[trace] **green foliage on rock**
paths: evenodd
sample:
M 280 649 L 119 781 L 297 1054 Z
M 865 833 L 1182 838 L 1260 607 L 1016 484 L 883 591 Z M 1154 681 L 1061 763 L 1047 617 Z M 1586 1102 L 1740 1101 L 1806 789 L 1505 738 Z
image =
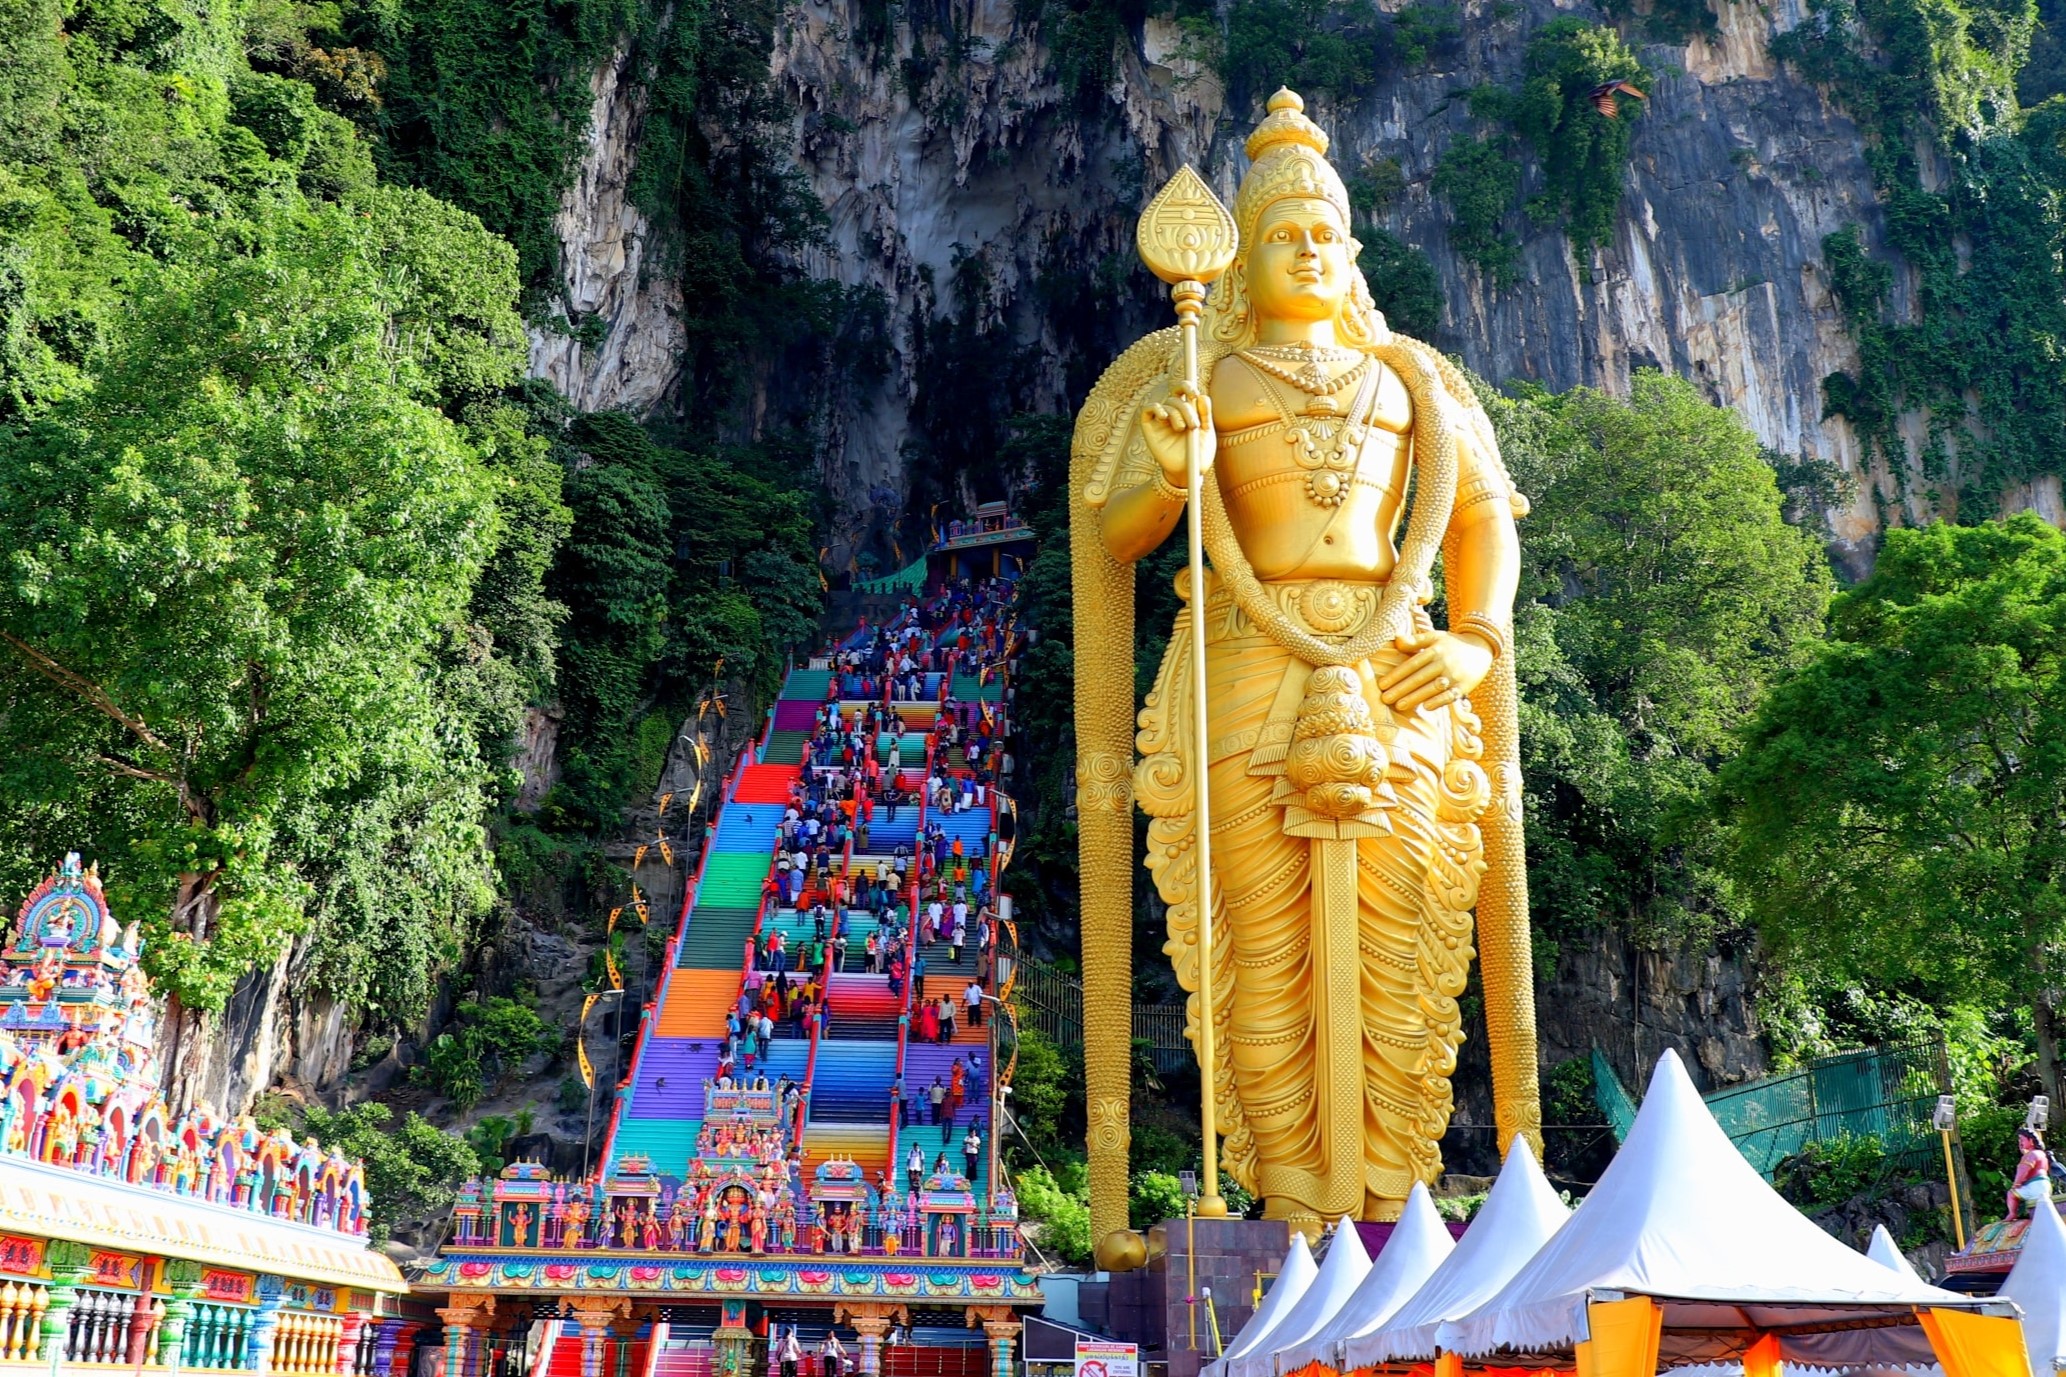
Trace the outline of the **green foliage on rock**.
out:
M 1519 245 L 1504 227 L 1520 187 L 1521 169 L 1504 140 L 1473 137 L 1452 142 L 1439 161 L 1432 180 L 1433 190 L 1444 198 L 1450 210 L 1450 247 L 1498 286 L 1510 285 L 1514 279 Z
M 529 1004 L 498 995 L 483 1001 L 460 1004 L 452 1031 L 442 1033 L 426 1047 L 424 1062 L 413 1071 L 416 1078 L 464 1112 L 488 1096 L 503 1075 L 513 1072 L 534 1056 L 556 1050 L 563 1041 L 561 1031 L 546 1024 Z
M 563 630 L 559 683 L 566 714 L 562 781 L 541 812 L 548 824 L 586 830 L 613 828 L 624 800 L 656 780 L 660 763 L 641 750 L 640 721 L 657 713 L 661 753 L 723 660 L 725 674 L 770 694 L 781 676 L 780 650 L 811 635 L 821 600 L 807 495 L 767 481 L 724 459 L 662 445 L 628 415 L 604 413 L 576 418 L 559 438 L 571 468 L 566 493 L 575 520 L 547 586 L 572 611 Z
M 2066 195 L 2066 105 L 2055 99 L 2024 111 L 2016 98 L 2038 15 L 2033 0 L 1823 0 L 1805 23 L 1775 42 L 1775 51 L 1838 98 L 1866 132 L 1868 162 L 1885 208 L 1883 242 L 1915 273 L 1911 305 L 1896 306 L 1888 267 L 1870 257 L 1856 229 L 1843 230 L 1823 242 L 1830 282 L 1859 346 L 1860 368 L 1824 380 L 1825 414 L 1846 417 L 1905 490 L 1918 489 L 1927 509 L 1954 511 L 1967 502 L 1988 510 L 2004 490 L 2038 475 L 2066 472 L 2066 364 L 2056 344 L 2066 333 Z M 1925 417 L 1918 445 L 1903 437 L 1903 416 Z
M 2066 931 L 2058 800 L 2066 796 L 2066 734 L 2061 725 L 2061 666 L 2066 663 L 2066 539 L 2029 513 L 1996 524 L 1890 531 L 1873 576 L 1837 601 L 1829 640 L 1802 670 L 1775 689 L 1747 728 L 1742 753 L 1721 774 L 1719 797 L 1728 826 L 1728 868 L 1770 947 L 1783 960 L 1832 982 L 1857 982 L 1908 990 L 1931 1003 L 2016 1004 L 2034 1011 L 2042 1078 L 2054 1092 L 2059 1084 L 2051 992 L 2058 982 L 2055 953 Z
M 1632 125 L 1644 102 L 1623 94 L 1612 119 L 1596 107 L 1591 93 L 1609 83 L 1627 82 L 1640 89 L 1647 74 L 1615 30 L 1568 16 L 1545 23 L 1529 40 L 1521 86 L 1516 90 L 1480 86 L 1469 95 L 1472 113 L 1501 127 L 1498 135 L 1459 140 L 1444 153 L 1434 185 L 1451 203 L 1453 246 L 1498 284 L 1511 282 L 1517 247 L 1501 227 L 1522 182 L 1518 148 L 1531 150 L 1542 179 L 1538 190 L 1527 202 L 1528 217 L 1537 224 L 1558 223 L 1564 228 L 1584 268 L 1593 251 L 1608 244 L 1625 188 Z
M 1362 249 L 1358 261 L 1374 300 L 1392 328 L 1422 340 L 1431 339 L 1441 325 L 1443 307 L 1439 275 L 1425 253 L 1385 230 L 1372 228 L 1361 232 Z

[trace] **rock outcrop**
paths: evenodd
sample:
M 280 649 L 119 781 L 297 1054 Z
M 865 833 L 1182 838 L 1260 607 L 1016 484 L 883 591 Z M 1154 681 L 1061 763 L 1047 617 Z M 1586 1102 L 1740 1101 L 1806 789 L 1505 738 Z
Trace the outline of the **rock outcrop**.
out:
M 1868 557 L 1878 520 L 1857 443 L 1845 421 L 1821 419 L 1820 379 L 1857 363 L 1820 262 L 1823 235 L 1854 223 L 1875 243 L 1878 212 L 1858 132 L 1842 111 L 1771 58 L 1770 39 L 1801 19 L 1801 0 L 1722 3 L 1714 34 L 1642 49 L 1652 95 L 1635 126 L 1628 188 L 1611 244 L 1581 259 L 1557 227 L 1525 227 L 1517 282 L 1501 289 L 1448 249 L 1448 211 L 1429 185 L 1443 150 L 1475 128 L 1460 93 L 1483 83 L 1516 84 L 1529 34 L 1571 6 L 1559 0 L 1468 0 L 1460 43 L 1353 104 L 1312 103 L 1346 171 L 1395 160 L 1406 184 L 1381 221 L 1438 265 L 1446 308 L 1436 342 L 1490 378 L 1624 390 L 1634 369 L 1661 366 L 1694 379 L 1783 456 L 1821 458 L 1858 477 L 1847 505 L 1830 515 L 1832 542 L 1854 562 Z M 798 266 L 813 277 L 877 289 L 889 306 L 889 368 L 879 387 L 837 390 L 823 405 L 824 458 L 834 491 L 902 493 L 918 358 L 913 328 L 946 309 L 954 264 L 979 255 L 991 312 L 1018 342 L 1050 354 L 1031 404 L 1060 412 L 1073 406 L 1062 358 L 1076 324 L 1050 316 L 1034 288 L 1046 274 L 1139 276 L 1111 306 L 1139 329 L 1158 323 L 1149 282 L 1130 265 L 1133 216 L 1151 189 L 1187 160 L 1231 194 L 1251 112 L 1226 110 L 1217 79 L 1183 57 L 1175 25 L 1153 19 L 1119 45 L 1104 95 L 1089 109 L 1058 85 L 1040 33 L 1009 0 L 949 0 L 929 26 L 914 30 L 909 6 L 880 51 L 859 40 L 851 0 L 806 0 L 783 11 L 769 60 L 772 86 L 791 109 L 788 150 L 829 214 L 828 235 Z M 622 55 L 597 73 L 589 148 L 561 210 L 566 314 L 598 344 L 542 332 L 533 341 L 533 367 L 584 406 L 664 407 L 674 380 L 676 290 L 646 252 L 648 228 L 624 196 L 644 105 Z M 848 512 L 838 535 L 851 548 L 879 514 Z

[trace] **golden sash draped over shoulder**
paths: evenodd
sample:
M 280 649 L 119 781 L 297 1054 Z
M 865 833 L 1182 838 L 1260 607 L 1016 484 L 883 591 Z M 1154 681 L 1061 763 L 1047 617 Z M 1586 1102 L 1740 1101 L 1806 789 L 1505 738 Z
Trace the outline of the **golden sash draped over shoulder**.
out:
M 1175 329 L 1138 341 L 1102 377 L 1079 414 L 1072 457 L 1079 808 L 1094 1232 L 1125 1226 L 1133 802 L 1150 816 L 1146 862 L 1168 910 L 1168 953 L 1186 990 L 1200 986 L 1194 822 L 1197 771 L 1205 770 L 1213 825 L 1215 1094 L 1227 1170 L 1278 1218 L 1394 1218 L 1411 1184 L 1439 1176 L 1470 960 L 1481 956 L 1501 1144 L 1539 1131 L 1514 682 L 1508 605 L 1449 610 L 1504 644 L 1471 694 L 1402 710 L 1385 704 L 1378 682 L 1408 658 L 1397 639 L 1426 631 L 1437 554 L 1453 582 L 1482 540 L 1505 539 L 1527 506 L 1508 481 L 1488 419 L 1463 375 L 1429 347 L 1389 333 L 1355 272 L 1333 336 L 1365 359 L 1343 373 L 1342 401 L 1219 432 L 1219 462 L 1204 480 L 1202 518 L 1211 567 L 1204 607 L 1179 611 L 1161 669 L 1133 728 L 1133 569 L 1112 554 L 1109 526 L 1125 497 L 1132 512 L 1177 510 L 1143 436 L 1142 411 L 1169 397 L 1179 364 Z M 1260 210 L 1286 196 L 1348 207 L 1317 130 L 1285 92 L 1248 145 L 1253 164 L 1235 202 L 1245 258 Z M 1256 370 L 1253 321 L 1238 264 L 1207 303 L 1200 366 Z M 1208 760 L 1195 760 L 1190 641 L 1205 641 Z M 1363 570 L 1345 551 L 1381 549 Z M 1395 559 L 1389 541 L 1402 514 L 1406 528 Z M 1245 385 L 1279 396 L 1259 371 Z

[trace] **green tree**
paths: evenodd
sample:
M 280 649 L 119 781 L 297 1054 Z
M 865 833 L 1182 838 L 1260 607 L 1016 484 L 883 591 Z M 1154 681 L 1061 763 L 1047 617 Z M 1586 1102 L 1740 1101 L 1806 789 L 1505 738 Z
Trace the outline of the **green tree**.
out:
M 335 1112 L 314 1104 L 301 1111 L 302 1129 L 327 1149 L 335 1149 L 364 1162 L 369 1201 L 369 1236 L 375 1244 L 388 1240 L 398 1222 L 421 1220 L 449 1209 L 463 1183 L 481 1170 L 478 1155 L 466 1141 L 435 1128 L 412 1110 L 397 1127 L 392 1124 L 392 1110 L 382 1103 L 364 1102 Z
M 466 432 L 437 407 L 455 391 L 510 381 L 520 365 L 512 255 L 468 218 L 425 219 L 417 193 L 381 194 L 356 215 L 325 207 L 278 217 L 262 254 L 214 253 L 192 266 L 147 268 L 91 385 L 0 434 L 0 533 L 8 553 L 0 586 L 0 729 L 7 746 L 0 791 L 18 807 L 53 812 L 118 867 L 118 902 L 145 922 L 153 971 L 186 1006 L 215 1008 L 242 972 L 308 924 L 311 900 L 353 867 L 402 865 L 433 919 L 460 925 L 486 907 L 490 883 L 480 826 L 483 762 L 443 685 L 439 646 L 462 633 L 475 578 L 500 536 L 494 484 Z M 408 265 L 443 258 L 482 300 L 469 309 Z
M 1773 691 L 1745 732 L 1742 752 L 1722 771 L 1717 798 L 1728 827 L 1729 871 L 1775 953 L 1830 978 L 1912 989 L 1933 1000 L 2021 1004 L 2033 1011 L 2042 1081 L 2055 1098 L 2060 1090 L 2055 1008 L 2062 940 L 2066 935 L 2066 708 L 2060 674 L 2066 651 L 2066 538 L 2028 513 L 1984 526 L 1889 530 L 1873 576 L 1835 603 L 1829 641 L 1807 666 Z
M 1729 917 L 1709 869 L 1711 849 L 1700 825 L 1712 772 L 1734 749 L 1734 733 L 1775 676 L 1801 661 L 1820 626 L 1832 582 L 1817 538 L 1784 520 L 1784 498 L 1754 437 L 1732 413 L 1708 404 L 1685 380 L 1642 371 L 1623 400 L 1590 390 L 1487 399 L 1516 483 L 1534 502 L 1521 527 L 1524 570 L 1516 614 L 1531 887 L 1540 948 L 1605 924 L 1646 933 Z

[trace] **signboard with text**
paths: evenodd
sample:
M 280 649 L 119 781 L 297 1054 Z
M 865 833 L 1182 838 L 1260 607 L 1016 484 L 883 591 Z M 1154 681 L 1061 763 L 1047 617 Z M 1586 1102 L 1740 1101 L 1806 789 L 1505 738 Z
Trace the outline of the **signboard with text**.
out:
M 1139 1377 L 1139 1348 L 1137 1344 L 1078 1335 L 1075 1341 L 1074 1377 Z

